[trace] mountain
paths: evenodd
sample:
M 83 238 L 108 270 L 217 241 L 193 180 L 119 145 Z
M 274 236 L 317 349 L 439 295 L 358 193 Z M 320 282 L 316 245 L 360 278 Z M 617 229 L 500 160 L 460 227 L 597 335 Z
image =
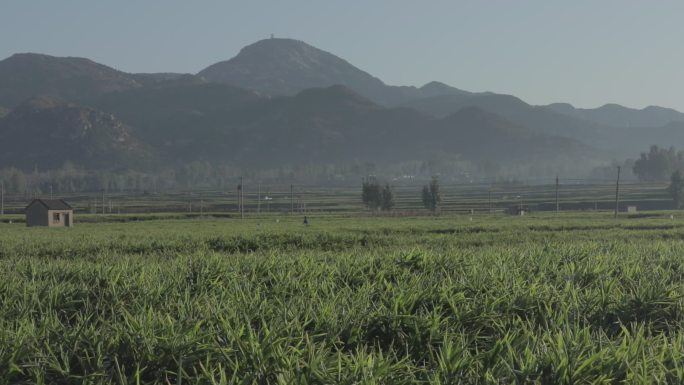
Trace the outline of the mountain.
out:
M 257 168 L 269 168 L 313 162 L 346 164 L 367 161 L 385 165 L 438 158 L 498 163 L 512 169 L 524 164 L 549 171 L 558 165 L 576 166 L 582 163 L 632 156 L 652 144 L 681 143 L 680 112 L 654 107 L 636 111 L 611 104 L 595 110 L 581 110 L 568 105 L 533 106 L 512 95 L 467 92 L 440 82 L 430 82 L 421 87 L 391 86 L 338 57 L 299 41 L 288 39 L 268 39 L 243 48 L 234 58 L 210 66 L 196 75 L 165 72 L 128 74 L 86 59 L 21 53 L 0 61 L 0 107 L 0 158 L 0 166 L 57 168 L 67 160 L 93 169 L 174 167 L 196 161 Z
M 199 160 L 269 167 L 296 162 L 314 161 L 337 162 L 358 158 L 379 160 L 406 158 L 407 152 L 397 157 L 393 156 L 403 151 L 408 151 L 402 138 L 410 132 L 411 136 L 432 119 L 414 110 L 384 108 L 342 86 L 334 86 L 323 89 L 309 89 L 289 97 L 269 98 L 247 90 L 223 84 L 208 83 L 199 85 L 186 85 L 138 89 L 104 95 L 93 101 L 92 107 L 113 113 L 134 128 L 137 136 L 175 161 L 188 161 Z
M 433 81 L 426 84 L 417 90 L 416 95 L 413 95 L 413 98 L 426 98 L 449 95 L 465 96 L 466 95 L 477 95 L 471 92 L 462 90 L 437 81 Z M 488 94 L 487 92 L 482 94 Z
M 401 104 L 401 106 L 417 110 L 438 118 L 446 117 L 468 107 L 475 107 L 498 115 L 505 118 L 516 125 L 527 128 L 533 132 L 546 135 L 562 136 L 592 143 L 600 133 L 600 129 L 598 125 L 544 108 L 530 105 L 515 96 L 491 93 L 475 93 L 461 92 L 460 94 L 442 95 L 413 100 Z
M 684 121 L 684 115 L 676 111 L 658 107 L 651 107 L 641 110 L 630 109 L 616 105 L 609 105 L 593 110 L 576 109 L 568 104 L 555 104 L 547 106 L 532 106 L 514 96 L 490 93 L 464 93 L 460 94 L 443 95 L 409 101 L 400 105 L 415 109 L 439 118 L 455 113 L 465 108 L 474 107 L 497 114 L 514 124 L 526 128 L 535 133 L 570 138 L 592 145 L 605 158 L 625 158 L 634 157 L 640 152 L 652 145 L 684 147 L 684 131 L 678 131 Z
M 411 151 L 419 138 L 421 129 L 431 118 L 410 109 L 390 109 L 382 107 L 342 86 L 305 90 L 292 97 L 274 98 L 254 113 L 252 121 L 243 126 L 238 136 L 247 146 L 239 148 L 236 159 L 244 163 L 265 165 L 287 160 L 291 162 L 349 162 L 355 159 L 383 163 L 405 160 L 419 155 L 418 151 Z M 268 149 L 267 153 L 259 149 Z
M 684 122 L 684 113 L 671 109 L 654 106 L 650 106 L 643 109 L 633 109 L 614 104 L 607 104 L 601 107 L 594 109 L 579 109 L 567 103 L 557 103 L 546 106 L 548 108 L 559 113 L 603 125 L 613 127 L 661 127 L 667 125 L 672 122 Z
M 426 113 L 436 117 L 444 117 L 453 114 L 466 107 L 475 107 L 505 116 L 529 110 L 531 106 L 515 96 L 487 93 L 475 93 L 463 92 L 458 94 L 446 94 L 438 95 L 412 100 L 401 104 L 401 106 L 412 108 Z
M 83 100 L 107 92 L 124 90 L 139 87 L 140 83 L 132 76 L 84 58 L 60 57 L 38 54 L 27 53 L 16 54 L 0 62 L 0 105 L 12 108 L 28 98 L 39 95 L 58 98 L 66 100 Z
M 155 87 L 145 87 L 119 92 L 109 93 L 92 100 L 90 106 L 97 109 L 110 112 L 134 128 L 136 136 L 172 159 L 183 161 L 227 158 L 230 152 L 240 145 L 233 134 L 237 127 L 251 121 L 259 114 L 260 107 L 268 100 L 255 92 L 227 85 L 206 83 L 200 84 L 187 84 L 163 83 Z
M 438 119 L 410 108 L 386 108 L 344 86 L 308 89 L 293 96 L 269 98 L 249 90 L 221 84 L 181 84 L 162 82 L 155 86 L 146 86 L 104 94 L 92 99 L 88 107 L 44 97 L 33 98 L 20 105 L 0 120 L 0 165 L 18 167 L 29 170 L 58 168 L 66 162 L 97 170 L 126 169 L 150 170 L 162 167 L 177 167 L 196 160 L 254 168 L 276 168 L 281 166 L 307 163 L 342 164 L 358 161 L 387 165 L 408 161 L 430 160 L 436 157 L 458 158 L 475 162 L 491 161 L 518 164 L 541 162 L 551 165 L 572 157 L 589 157 L 590 148 L 571 139 L 535 133 L 494 114 L 475 108 L 466 108 L 445 118 Z
M 385 100 L 393 98 L 387 87 L 382 81 L 355 67 L 341 58 L 297 40 L 287 39 L 268 39 L 254 43 L 242 49 L 237 56 L 229 60 L 213 64 L 197 74 L 211 82 L 227 83 L 261 92 L 270 95 L 293 95 L 305 89 L 330 86 L 338 84 L 347 86 L 374 99 Z
M 282 96 L 291 96 L 310 88 L 323 88 L 335 85 L 343 85 L 380 104 L 389 105 L 416 98 L 463 91 L 439 83 L 429 84 L 421 88 L 388 86 L 379 79 L 356 67 L 343 59 L 298 40 L 273 38 L 259 41 L 243 48 L 238 55 L 229 60 L 214 64 L 199 72 L 198 75 L 210 82 L 225 83 L 257 91 L 265 95 Z
M 538 160 L 536 147 L 553 143 L 555 147 L 545 150 L 549 164 L 560 157 L 586 155 L 589 148 L 575 140 L 531 133 L 525 127 L 519 127 L 496 115 L 475 108 L 463 110 L 444 119 L 437 119 L 409 108 L 385 108 L 343 86 L 305 90 L 293 97 L 273 99 L 259 109 L 258 118 L 247 125 L 241 132 L 241 139 L 251 144 L 239 149 L 238 158 L 250 164 L 274 163 L 281 159 L 299 162 L 346 162 L 355 159 L 385 164 L 405 161 L 433 159 L 437 156 L 454 156 L 477 162 L 488 160 L 493 153 L 497 155 L 491 160 L 517 163 Z M 254 149 L 269 148 L 268 154 Z
M 517 125 L 497 115 L 477 107 L 466 107 L 453 114 L 434 122 L 432 136 L 437 147 L 447 151 L 455 152 L 467 159 L 482 161 L 507 162 L 545 162 L 565 156 L 574 157 L 584 156 L 591 157 L 595 150 L 577 140 L 566 137 L 542 134 Z
M 596 147 L 611 150 L 603 152 L 606 158 L 626 156 L 627 150 L 615 142 L 615 127 L 659 127 L 673 121 L 680 121 L 684 118 L 679 112 L 658 107 L 650 107 L 643 110 L 633 110 L 615 105 L 608 105 L 595 110 L 580 110 L 568 105 L 531 106 L 515 96 L 490 93 L 474 93 L 458 89 L 439 82 L 431 82 L 419 88 L 388 86 L 380 80 L 357 68 L 343 59 L 299 41 L 287 39 L 271 39 L 260 41 L 244 48 L 233 59 L 215 64 L 197 74 L 210 82 L 223 82 L 254 90 L 266 95 L 293 95 L 308 88 L 317 87 L 326 87 L 337 84 L 344 85 L 381 105 L 411 108 L 441 119 L 468 107 L 476 107 L 503 117 L 514 124 L 542 135 L 561 136 L 589 143 Z M 636 141 L 626 137 L 624 144 Z M 643 138 L 640 132 L 634 132 L 635 137 Z M 647 140 L 641 146 L 648 146 Z
M 247 90 L 220 84 L 204 84 L 138 89 L 104 95 L 93 102 L 93 107 L 111 112 L 135 129 L 137 137 L 158 150 L 170 161 L 184 161 L 203 160 L 222 163 L 226 162 L 259 167 L 306 162 L 350 162 L 354 159 L 382 163 L 429 159 L 437 153 L 456 155 L 467 152 L 469 159 L 481 161 L 485 154 L 497 154 L 496 159 L 511 159 L 502 149 L 514 142 L 517 161 L 530 160 L 529 154 L 537 153 L 532 147 L 550 140 L 546 135 L 528 133 L 526 128 L 516 126 L 494 114 L 478 110 L 467 110 L 443 120 L 406 108 L 385 108 L 343 86 L 308 89 L 293 96 L 269 98 Z M 578 154 L 579 144 L 570 139 L 555 138 L 557 145 L 550 159 L 559 154 Z
M 684 143 L 681 139 L 684 133 L 677 130 L 678 124 L 670 124 L 670 119 L 677 119 L 677 111 L 655 108 L 640 110 L 630 110 L 623 107 L 615 106 L 594 110 L 576 110 L 571 105 L 532 106 L 514 96 L 488 93 L 466 93 L 459 95 L 444 95 L 404 102 L 402 106 L 415 109 L 442 119 L 465 108 L 474 107 L 497 114 L 515 125 L 526 128 L 533 133 L 573 139 L 590 145 L 596 149 L 594 156 L 598 155 L 606 159 L 635 157 L 638 153 L 653 144 L 664 146 L 673 145 L 684 148 Z M 638 122 L 645 123 L 640 126 L 612 126 L 610 121 L 598 117 L 608 111 L 622 112 L 624 117 L 629 120 L 622 123 L 636 124 Z M 647 126 L 659 123 L 659 126 Z
M 610 148 L 611 144 L 607 143 L 605 147 L 619 153 L 624 154 L 624 157 L 629 157 L 633 158 L 637 157 L 639 153 L 647 150 L 652 145 L 657 145 L 664 148 L 668 148 L 672 146 L 678 149 L 684 148 L 684 122 L 672 122 L 660 127 L 624 127 L 614 129 L 613 141 L 612 145 L 616 148 Z
M 134 138 L 129 127 L 119 121 L 111 114 L 45 97 L 40 97 L 27 100 L 0 120 L 0 165 L 13 166 L 25 169 L 50 169 L 57 168 L 68 162 L 92 169 L 122 169 L 147 165 L 152 161 L 154 152 Z

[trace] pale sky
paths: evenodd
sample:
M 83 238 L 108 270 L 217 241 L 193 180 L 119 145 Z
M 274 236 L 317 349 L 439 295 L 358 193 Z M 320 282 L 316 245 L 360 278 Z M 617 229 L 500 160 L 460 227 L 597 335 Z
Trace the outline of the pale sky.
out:
M 392 85 L 421 85 L 434 79 L 469 91 L 491 91 L 513 94 L 533 104 L 568 102 L 580 107 L 596 107 L 610 102 L 638 108 L 653 105 L 684 109 L 684 0 L 634 0 L 345 0 L 272 0 L 223 1 L 217 0 L 0 0 L 0 59 L 18 52 L 34 52 L 62 56 L 82 56 L 127 72 L 196 72 L 215 62 L 231 58 L 244 46 L 273 34 L 301 40 L 337 55 Z

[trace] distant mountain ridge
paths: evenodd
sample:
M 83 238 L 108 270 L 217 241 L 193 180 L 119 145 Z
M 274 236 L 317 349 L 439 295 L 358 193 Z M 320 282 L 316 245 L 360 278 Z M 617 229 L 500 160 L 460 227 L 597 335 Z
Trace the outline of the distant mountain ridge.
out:
M 435 151 L 448 153 L 478 147 L 478 143 L 473 140 L 476 130 L 488 130 L 490 123 L 496 122 L 494 131 L 503 132 L 511 124 L 493 114 L 481 112 L 487 117 L 476 121 L 465 119 L 466 114 L 448 121 L 439 120 L 411 109 L 401 108 L 385 108 L 343 86 L 308 89 L 290 97 L 268 98 L 240 88 L 211 84 L 171 87 L 165 91 L 138 89 L 104 96 L 95 103 L 96 107 L 114 112 L 117 116 L 137 128 L 141 139 L 180 158 L 201 150 L 202 159 L 216 161 L 228 161 L 266 166 L 283 160 L 300 162 L 305 161 L 337 162 L 357 158 L 382 162 L 407 160 L 413 156 L 428 157 Z M 539 140 L 536 135 L 527 135 L 529 142 L 520 142 L 519 149 L 523 152 Z M 480 146 L 484 148 L 499 145 L 496 136 Z M 469 154 L 470 159 L 482 161 L 482 157 L 473 152 Z M 517 127 L 512 130 L 518 134 L 527 129 Z M 188 141 L 190 126 L 195 140 Z M 566 153 L 564 149 L 557 149 L 559 153 Z M 460 133 L 460 141 L 455 134 Z
M 130 167 L 147 168 L 196 161 L 203 161 L 265 167 L 300 162 L 345 162 L 366 160 L 383 163 L 433 158 L 437 156 L 478 162 L 493 161 L 509 164 L 527 163 L 550 168 L 560 164 L 602 161 L 633 156 L 652 144 L 684 146 L 684 136 L 680 131 L 684 113 L 653 106 L 639 111 L 611 104 L 597 109 L 577 109 L 564 103 L 535 107 L 512 95 L 466 91 L 435 81 L 420 87 L 392 86 L 332 54 L 293 39 L 266 39 L 245 47 L 234 58 L 211 65 L 195 75 L 172 73 L 131 74 L 82 58 L 65 58 L 36 54 L 17 54 L 0 62 L 0 141 L 0 167 L 58 167 L 65 161 L 76 162 L 95 168 Z
M 661 127 L 667 125 L 672 122 L 684 122 L 684 113 L 672 109 L 655 106 L 650 106 L 643 109 L 633 109 L 615 104 L 607 104 L 598 108 L 592 109 L 580 109 L 566 103 L 557 103 L 546 106 L 546 107 L 556 112 L 599 124 L 614 127 Z
M 94 169 L 108 169 L 136 165 L 142 169 L 151 169 L 160 164 L 171 166 L 197 161 L 266 168 L 284 164 L 314 162 L 330 164 L 359 159 L 383 164 L 430 158 L 438 154 L 457 156 L 476 162 L 491 160 L 519 163 L 537 161 L 543 156 L 550 162 L 554 159 L 585 155 L 591 152 L 589 147 L 571 139 L 532 133 L 493 114 L 474 108 L 468 108 L 444 119 L 437 119 L 408 108 L 385 108 L 343 86 L 305 90 L 292 97 L 267 98 L 250 91 L 230 86 L 208 83 L 139 88 L 102 95 L 86 107 L 47 98 L 34 98 L 22 104 L 0 121 L 0 164 L 29 168 L 51 169 L 70 162 Z M 547 143 L 556 144 L 551 151 Z
M 407 105 L 421 99 L 455 96 L 461 98 L 508 97 L 489 92 L 475 93 L 461 90 L 439 82 L 431 82 L 419 88 L 411 86 L 390 86 L 341 58 L 297 40 L 289 39 L 265 39 L 247 46 L 231 59 L 211 65 L 195 75 L 171 73 L 134 74 L 126 73 L 84 58 L 72 57 L 60 57 L 30 53 L 17 54 L 0 61 L 0 106 L 10 109 L 28 98 L 41 95 L 69 100 L 83 101 L 102 94 L 169 82 L 186 83 L 219 82 L 253 90 L 270 96 L 293 95 L 308 88 L 322 88 L 334 85 L 343 85 L 376 102 L 387 106 Z M 671 109 L 653 106 L 638 110 L 610 104 L 594 109 L 578 109 L 569 104 L 555 103 L 543 107 L 558 113 L 592 123 L 614 127 L 660 127 L 672 122 L 684 121 L 684 113 Z M 430 108 L 434 110 L 442 108 L 438 105 Z M 442 111 L 437 115 L 444 115 L 447 111 Z M 459 105 L 468 105 L 463 100 Z M 444 101 L 435 100 L 438 104 Z
M 465 92 L 437 82 L 430 83 L 422 88 L 390 86 L 375 77 L 332 54 L 297 40 L 273 38 L 259 41 L 244 48 L 236 56 L 231 59 L 214 64 L 196 74 L 210 82 L 226 83 L 253 90 L 269 95 L 278 96 L 290 96 L 309 88 L 319 88 L 337 85 L 343 85 L 381 104 L 390 105 L 414 98 L 455 92 L 458 93 Z
M 344 85 L 378 103 L 388 106 L 419 106 L 421 110 L 437 116 L 445 116 L 463 107 L 478 106 L 508 117 L 511 109 L 519 109 L 524 102 L 512 96 L 488 92 L 476 93 L 465 91 L 437 82 L 431 82 L 419 88 L 407 86 L 391 86 L 337 56 L 297 40 L 287 39 L 266 39 L 247 46 L 231 59 L 214 64 L 201 71 L 197 75 L 211 82 L 226 83 L 257 91 L 266 95 L 293 95 L 308 88 L 328 87 L 337 84 Z M 684 114 L 674 110 L 657 107 L 649 107 L 642 110 L 634 110 L 616 105 L 608 105 L 592 110 L 576 109 L 570 105 L 552 104 L 547 106 L 538 106 L 547 109 L 553 114 L 560 114 L 592 124 L 613 127 L 660 127 L 674 121 L 684 121 Z
M 27 53 L 16 54 L 0 62 L 0 105 L 11 108 L 19 104 L 30 97 L 41 96 L 55 97 L 66 100 L 81 100 L 104 93 L 125 90 L 142 86 L 133 76 L 87 59 L 70 57 L 57 57 L 39 54 Z

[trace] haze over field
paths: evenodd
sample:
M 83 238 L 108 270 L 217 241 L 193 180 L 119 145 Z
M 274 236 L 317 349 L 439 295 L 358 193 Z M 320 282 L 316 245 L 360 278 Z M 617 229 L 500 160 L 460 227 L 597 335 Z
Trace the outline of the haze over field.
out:
M 443 175 L 456 180 L 564 176 L 589 177 L 608 164 L 628 162 L 652 145 L 684 147 L 684 114 L 670 107 L 684 108 L 680 92 L 684 83 L 676 32 L 683 29 L 674 16 L 684 5 L 665 2 L 656 5 L 582 1 L 566 4 L 491 2 L 378 3 L 359 5 L 306 2 L 249 5 L 221 3 L 202 6 L 168 1 L 162 9 L 150 3 L 113 5 L 78 2 L 59 4 L 45 1 L 31 4 L 10 2 L 0 17 L 0 34 L 14 37 L 0 46 L 0 169 L 43 170 L 81 169 L 85 172 L 172 174 L 170 184 L 202 179 L 197 174 L 228 177 L 250 170 L 266 177 L 357 181 L 358 176 L 376 172 L 390 177 Z M 27 33 L 10 34 L 28 19 L 31 23 Z M 649 23 L 653 28 L 633 28 L 634 23 Z M 112 21 L 126 20 L 127 29 Z M 393 16 L 376 23 L 387 12 Z M 70 10 L 81 15 L 73 21 Z
M 0 0 L 0 384 L 341 384 L 439 385 L 522 384 L 684 384 L 684 49 L 684 1 L 572 0 L 374 0 L 370 1 Z

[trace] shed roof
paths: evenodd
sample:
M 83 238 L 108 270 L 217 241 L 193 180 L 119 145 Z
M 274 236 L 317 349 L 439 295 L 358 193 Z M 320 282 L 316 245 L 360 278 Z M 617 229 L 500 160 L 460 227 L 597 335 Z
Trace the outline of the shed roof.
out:
M 63 200 L 51 199 L 35 199 L 26 207 L 29 207 L 34 204 L 39 203 L 45 207 L 49 210 L 72 210 L 71 206 Z

